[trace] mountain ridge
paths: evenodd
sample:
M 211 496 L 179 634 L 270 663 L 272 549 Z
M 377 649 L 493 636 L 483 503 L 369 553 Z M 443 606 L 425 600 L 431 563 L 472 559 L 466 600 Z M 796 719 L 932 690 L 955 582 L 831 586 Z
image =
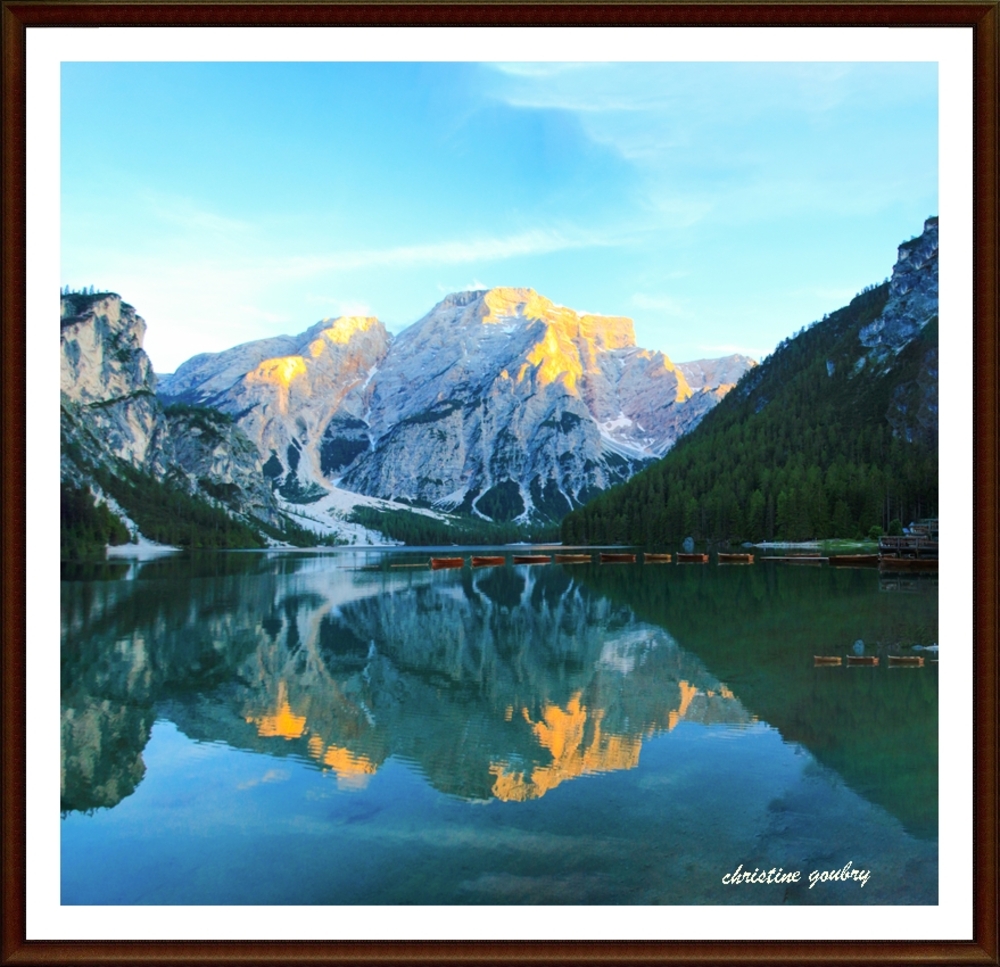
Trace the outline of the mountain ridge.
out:
M 161 378 L 161 399 L 214 406 L 231 415 L 259 447 L 266 471 L 284 499 L 294 502 L 318 500 L 334 485 L 368 496 L 466 512 L 496 521 L 560 518 L 566 511 L 621 480 L 670 447 L 711 409 L 753 361 L 739 355 L 675 365 L 665 354 L 638 348 L 631 318 L 583 313 L 555 304 L 531 289 L 501 287 L 450 294 L 415 323 L 393 337 L 376 318 L 348 317 L 322 321 L 300 334 L 243 344 L 218 354 L 200 354 Z M 344 332 L 342 341 L 329 338 L 333 330 Z

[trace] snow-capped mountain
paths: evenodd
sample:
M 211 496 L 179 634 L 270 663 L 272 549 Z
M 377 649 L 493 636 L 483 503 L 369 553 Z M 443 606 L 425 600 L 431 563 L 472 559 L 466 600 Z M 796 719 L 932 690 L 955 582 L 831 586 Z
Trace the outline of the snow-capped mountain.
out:
M 287 500 L 305 502 L 320 498 L 333 484 L 361 494 L 472 512 L 496 520 L 535 517 L 556 519 L 605 488 L 629 478 L 646 462 L 665 453 L 681 435 L 693 428 L 754 362 L 742 355 L 675 365 L 665 354 L 637 348 L 631 319 L 580 313 L 557 305 L 529 289 L 497 288 L 451 295 L 393 339 L 377 319 L 346 317 L 320 322 L 301 335 L 256 341 L 219 353 L 196 356 L 159 381 L 161 399 L 213 406 L 231 415 L 260 450 L 265 470 Z

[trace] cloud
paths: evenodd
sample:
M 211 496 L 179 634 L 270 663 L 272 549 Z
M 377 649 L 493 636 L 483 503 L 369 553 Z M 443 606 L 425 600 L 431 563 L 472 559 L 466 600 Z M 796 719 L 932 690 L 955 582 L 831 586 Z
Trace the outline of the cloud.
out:
M 619 239 L 584 230 L 571 230 L 567 232 L 543 229 L 538 229 L 508 236 L 468 238 L 367 250 L 340 251 L 310 256 L 295 256 L 279 261 L 274 268 L 282 275 L 310 275 L 327 271 L 359 270 L 374 267 L 409 267 L 431 265 L 453 265 L 481 262 L 501 261 L 513 258 L 546 254 L 563 250 L 622 244 Z
M 637 307 L 643 309 L 661 310 L 665 315 L 681 318 L 691 318 L 694 314 L 678 300 L 672 297 L 664 295 L 649 295 L 642 293 L 635 293 L 630 301 Z
M 194 232 L 208 232 L 216 234 L 248 233 L 255 230 L 255 226 L 247 221 L 228 217 L 200 207 L 188 198 L 167 196 L 146 192 L 142 196 L 148 205 L 152 215 L 161 221 Z

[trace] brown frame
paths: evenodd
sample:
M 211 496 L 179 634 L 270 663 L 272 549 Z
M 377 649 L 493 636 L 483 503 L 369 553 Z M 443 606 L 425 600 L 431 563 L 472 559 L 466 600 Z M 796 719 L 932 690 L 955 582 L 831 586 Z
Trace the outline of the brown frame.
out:
M 0 787 L 2 810 L 2 964 L 160 964 L 231 963 L 261 965 L 321 963 L 445 964 L 466 963 L 588 963 L 998 964 L 998 666 L 997 662 L 998 544 L 998 353 L 998 84 L 1000 80 L 1000 2 L 987 2 L 762 3 L 734 2 L 482 3 L 307 3 L 128 0 L 122 3 L 81 0 L 0 0 L 3 89 L 0 105 L 0 339 L 0 521 L 2 736 Z M 974 879 L 973 940 L 966 942 L 486 942 L 116 942 L 26 941 L 25 756 L 25 378 L 25 28 L 29 26 L 433 26 L 960 26 L 973 28 L 974 150 L 974 502 L 976 549 L 974 568 Z

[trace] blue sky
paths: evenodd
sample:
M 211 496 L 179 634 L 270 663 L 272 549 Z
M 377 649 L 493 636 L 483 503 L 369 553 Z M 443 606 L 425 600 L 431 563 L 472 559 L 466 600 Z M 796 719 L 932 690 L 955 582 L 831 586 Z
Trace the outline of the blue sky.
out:
M 325 316 L 375 314 L 394 332 L 413 323 L 449 292 L 499 285 L 525 286 L 574 309 L 633 317 L 639 344 L 681 361 L 739 351 L 761 358 L 784 338 L 890 274 L 899 242 L 920 233 L 924 219 L 937 212 L 937 68 L 935 63 L 849 64 L 608 63 L 604 64 L 352 63 L 65 63 L 62 70 L 62 282 L 119 291 L 148 320 L 146 347 L 158 372 L 169 372 L 189 356 L 278 333 L 298 333 Z

